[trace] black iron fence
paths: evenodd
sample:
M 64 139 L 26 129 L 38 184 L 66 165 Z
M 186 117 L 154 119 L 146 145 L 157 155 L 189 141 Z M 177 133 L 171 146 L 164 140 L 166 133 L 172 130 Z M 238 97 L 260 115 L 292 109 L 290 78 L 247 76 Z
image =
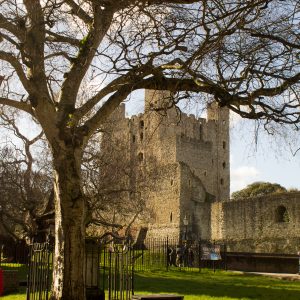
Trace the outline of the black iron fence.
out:
M 18 267 L 22 265 L 27 265 L 28 263 L 29 246 L 24 242 L 26 241 L 14 241 L 9 239 L 3 240 L 5 239 L 1 240 L 0 241 L 0 267 L 4 269 L 8 269 Z
M 107 295 L 105 299 L 112 300 L 129 300 L 134 292 L 134 274 L 136 271 L 157 270 L 197 270 L 201 271 L 201 268 L 222 269 L 226 269 L 227 255 L 225 245 L 202 240 L 196 241 L 179 241 L 176 239 L 166 238 L 164 239 L 146 239 L 141 243 L 123 243 L 111 242 L 106 244 L 104 240 L 94 239 L 88 239 L 86 245 L 86 259 L 85 263 L 86 267 L 85 273 L 87 293 L 88 299 L 104 299 L 104 290 Z M 27 280 L 27 300 L 47 300 L 52 279 L 52 251 L 53 247 L 48 243 L 34 243 L 28 247 L 25 243 L 18 243 L 5 244 L 0 242 L 1 266 L 3 269 L 21 265 L 25 268 L 28 275 Z
M 29 259 L 28 266 L 27 293 L 27 300 L 48 300 L 49 296 L 49 292 L 51 280 L 52 254 L 52 248 L 48 241 L 44 243 L 33 243 L 30 247 Z
M 188 241 L 182 242 L 175 239 L 164 238 L 166 239 L 147 239 L 142 243 L 106 243 L 100 240 L 89 241 L 89 246 L 86 246 L 86 283 L 89 292 L 101 296 L 99 290 L 107 293 L 107 299 L 112 300 L 124 300 L 131 299 L 131 295 L 134 294 L 134 275 L 136 271 L 157 270 L 170 270 L 174 269 L 183 270 L 201 270 L 203 267 L 215 269 L 226 269 L 226 253 L 224 245 L 217 244 L 206 241 Z
M 157 270 L 182 269 L 187 270 L 196 268 L 201 270 L 201 268 L 222 269 L 226 269 L 227 254 L 226 249 L 226 245 L 202 240 L 196 240 L 178 241 L 178 239 L 166 238 L 164 239 L 147 239 L 142 243 L 129 245 L 132 249 L 132 254 L 135 259 L 134 262 L 134 269 L 137 271 L 152 270 L 159 269 Z
M 115 299 L 126 300 L 131 299 L 131 296 L 134 292 L 134 269 L 135 259 L 133 250 L 131 246 L 127 244 L 112 244 L 107 247 L 103 246 L 101 248 L 101 255 L 100 266 L 102 282 L 102 289 L 107 291 L 109 300 Z M 105 287 L 105 281 L 108 284 Z M 106 274 L 107 276 L 107 281 L 106 278 Z

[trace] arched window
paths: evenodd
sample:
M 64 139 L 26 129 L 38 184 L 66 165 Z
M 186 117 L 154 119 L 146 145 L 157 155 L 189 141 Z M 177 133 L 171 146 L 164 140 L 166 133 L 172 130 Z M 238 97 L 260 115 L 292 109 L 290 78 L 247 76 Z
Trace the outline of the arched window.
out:
M 289 217 L 288 212 L 285 206 L 281 205 L 282 206 L 277 207 L 275 214 L 275 221 L 278 223 L 285 223 L 289 222 Z
M 140 163 L 141 162 L 143 161 L 143 154 L 141 151 L 138 155 L 138 159 Z
M 200 131 L 199 136 L 202 141 L 203 135 L 203 131 L 202 124 L 200 124 L 199 131 L 199 133 Z

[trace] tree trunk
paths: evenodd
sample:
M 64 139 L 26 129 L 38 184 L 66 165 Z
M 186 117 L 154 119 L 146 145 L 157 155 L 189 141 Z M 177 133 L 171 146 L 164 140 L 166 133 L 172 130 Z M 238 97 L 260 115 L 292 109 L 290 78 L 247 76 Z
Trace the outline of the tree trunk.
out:
M 85 264 L 85 227 L 86 207 L 85 198 L 82 191 L 80 170 L 81 154 L 81 150 L 71 149 L 64 149 L 58 153 L 54 153 L 54 158 L 55 180 L 54 186 L 55 194 L 55 243 L 53 273 L 53 282 L 51 300 L 85 300 L 85 280 L 84 276 Z

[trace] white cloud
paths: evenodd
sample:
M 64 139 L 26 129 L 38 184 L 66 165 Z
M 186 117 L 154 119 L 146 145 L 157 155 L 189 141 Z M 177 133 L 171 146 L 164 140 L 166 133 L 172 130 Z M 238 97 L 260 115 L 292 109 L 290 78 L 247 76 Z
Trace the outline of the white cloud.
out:
M 241 189 L 245 187 L 249 184 L 255 181 L 257 181 L 259 173 L 259 170 L 252 166 L 241 166 L 232 170 L 231 171 L 231 192 L 233 192 Z

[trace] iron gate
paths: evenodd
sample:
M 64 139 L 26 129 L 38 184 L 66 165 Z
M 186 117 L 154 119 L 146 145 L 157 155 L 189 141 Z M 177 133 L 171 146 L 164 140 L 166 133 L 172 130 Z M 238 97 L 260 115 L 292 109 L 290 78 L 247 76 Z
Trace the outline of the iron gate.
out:
M 49 295 L 50 279 L 51 274 L 50 269 L 51 264 L 50 263 L 50 259 L 51 253 L 50 244 L 47 242 L 43 243 L 34 243 L 30 245 L 29 261 L 28 265 L 27 288 L 27 300 L 48 300 Z

